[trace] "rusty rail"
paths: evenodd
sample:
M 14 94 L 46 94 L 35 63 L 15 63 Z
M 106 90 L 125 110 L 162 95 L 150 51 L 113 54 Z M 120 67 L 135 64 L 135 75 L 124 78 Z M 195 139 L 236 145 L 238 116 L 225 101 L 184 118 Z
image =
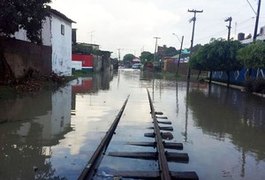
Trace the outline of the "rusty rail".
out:
M 171 178 L 171 177 L 170 173 L 166 156 L 166 152 L 164 148 L 163 141 L 158 123 L 156 116 L 156 114 L 150 94 L 148 88 L 147 90 L 148 96 L 150 108 L 151 110 L 151 114 L 153 119 L 154 127 L 155 139 L 158 156 L 158 161 L 159 165 L 160 175 L 161 180 L 170 180 Z
M 81 180 L 89 179 L 88 180 L 92 179 L 96 172 L 98 167 L 99 166 L 104 154 L 106 151 L 114 133 L 118 124 L 123 113 L 129 98 L 129 96 L 128 96 L 119 112 L 116 117 L 114 121 L 104 137 L 99 145 L 91 158 L 86 166 L 83 170 L 81 174 L 78 179 Z

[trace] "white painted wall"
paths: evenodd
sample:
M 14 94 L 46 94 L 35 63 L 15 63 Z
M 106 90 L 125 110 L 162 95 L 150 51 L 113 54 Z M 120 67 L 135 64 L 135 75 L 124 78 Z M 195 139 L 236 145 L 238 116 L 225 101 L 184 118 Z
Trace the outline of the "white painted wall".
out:
M 48 46 L 52 46 L 51 37 L 51 19 L 50 17 L 46 17 L 45 22 L 44 20 L 42 26 L 41 34 L 43 45 Z M 26 30 L 22 29 L 18 29 L 20 30 L 16 32 L 15 33 L 12 37 L 14 37 L 16 39 L 29 42 L 31 41 L 27 38 Z
M 51 34 L 52 50 L 52 69 L 56 74 L 70 76 L 72 73 L 71 69 L 72 49 L 72 30 L 71 23 L 66 21 L 55 15 L 52 15 L 51 22 L 51 28 L 52 36 Z M 65 32 L 63 36 L 61 33 L 61 25 L 64 25 L 65 29 Z
M 42 30 L 42 41 L 43 45 L 50 46 L 52 46 L 51 37 L 52 39 L 51 28 L 51 17 L 46 17 L 46 19 L 43 23 L 43 26 L 41 32 Z
M 72 61 L 72 63 L 71 67 L 76 70 L 82 70 L 82 62 L 80 61 Z
M 72 27 L 71 23 L 63 19 L 56 15 L 52 14 L 51 15 L 50 17 L 46 17 L 46 19 L 43 23 L 42 33 L 42 37 L 43 45 L 50 46 L 52 46 L 52 71 L 59 75 L 71 76 L 72 74 L 71 64 L 72 54 Z M 26 35 L 26 31 L 24 29 L 20 29 L 19 31 L 15 33 L 13 37 L 17 38 L 16 39 L 25 41 L 30 42 Z M 65 33 L 63 36 L 61 33 L 61 25 L 64 25 L 65 29 Z
M 57 135 L 62 133 L 67 129 L 65 128 L 69 128 L 71 123 L 71 109 L 72 91 L 72 87 L 69 85 L 65 86 L 67 87 L 62 88 L 54 93 L 52 96 L 52 107 L 50 133 L 53 135 Z
M 20 31 L 15 32 L 15 34 L 11 37 L 15 37 L 13 38 L 24 41 L 30 42 L 28 38 L 27 39 L 26 31 L 23 29 L 18 30 Z

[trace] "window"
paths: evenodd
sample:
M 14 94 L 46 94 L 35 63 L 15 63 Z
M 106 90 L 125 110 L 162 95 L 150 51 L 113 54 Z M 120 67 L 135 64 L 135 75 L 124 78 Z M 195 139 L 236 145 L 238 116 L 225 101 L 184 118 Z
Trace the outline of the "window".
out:
M 64 35 L 65 33 L 65 27 L 62 23 L 61 25 L 61 34 Z

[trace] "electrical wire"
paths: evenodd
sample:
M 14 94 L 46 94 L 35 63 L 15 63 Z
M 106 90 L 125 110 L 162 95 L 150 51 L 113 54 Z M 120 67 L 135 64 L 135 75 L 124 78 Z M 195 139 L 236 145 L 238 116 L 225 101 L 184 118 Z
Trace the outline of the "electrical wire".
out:
M 257 14 L 257 13 L 254 9 L 250 2 L 248 1 L 250 0 L 246 0 L 253 11 L 256 16 Z

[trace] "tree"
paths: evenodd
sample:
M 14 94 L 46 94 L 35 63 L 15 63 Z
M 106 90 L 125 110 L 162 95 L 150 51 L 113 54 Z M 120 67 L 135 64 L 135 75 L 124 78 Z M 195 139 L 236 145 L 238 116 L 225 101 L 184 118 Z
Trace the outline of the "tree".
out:
M 40 31 L 42 27 L 42 22 L 48 14 L 48 12 L 49 8 L 46 8 L 46 3 L 48 3 L 52 1 L 50 0 L 40 0 L 36 1 L 28 0 L 1 0 L 0 5 L 0 33 L 5 36 L 8 37 L 13 34 L 21 28 L 25 29 L 27 32 L 27 37 L 33 42 L 37 43 L 41 43 L 40 32 Z
M 189 66 L 193 69 L 195 69 L 199 71 L 197 78 L 197 80 L 198 80 L 201 73 L 201 71 L 206 70 L 206 65 L 207 64 L 203 65 L 203 61 L 202 60 L 207 58 L 202 56 L 206 54 L 202 51 L 204 50 L 202 45 L 196 45 L 196 50 L 195 48 L 191 57 L 191 60 L 189 62 Z
M 132 62 L 132 60 L 136 57 L 132 54 L 127 54 L 123 57 L 123 61 L 124 65 L 131 66 Z
M 179 52 L 175 49 L 177 48 L 171 47 L 167 48 L 165 50 L 165 56 L 169 57 L 177 55 Z
M 146 61 L 147 62 L 153 61 L 154 57 L 154 56 L 151 52 L 145 51 L 144 50 L 141 54 L 140 59 L 143 65 Z
M 238 70 L 242 68 L 242 64 L 240 62 L 237 57 L 237 53 L 240 48 L 242 48 L 242 44 L 238 41 L 230 41 L 218 40 L 220 41 L 216 41 L 213 43 L 217 53 L 216 55 L 216 59 L 218 62 L 219 67 L 218 69 L 222 71 L 225 71 L 227 75 L 227 86 L 231 85 L 230 84 L 230 72 L 233 71 Z
M 47 3 L 51 2 L 51 0 L 40 0 L 36 1 L 30 0 L 1 0 L 0 5 L 0 34 L 4 36 L 9 37 L 17 31 L 22 28 L 26 30 L 27 32 L 27 36 L 32 42 L 37 43 L 41 43 L 40 31 L 42 27 L 42 22 L 49 13 L 49 8 L 45 7 Z
M 250 68 L 258 69 L 261 68 L 265 68 L 265 42 L 261 41 L 257 41 L 243 48 L 238 51 L 238 58 L 245 67 Z
M 92 46 L 88 46 L 87 44 L 81 43 L 77 43 L 73 45 L 72 48 L 72 52 L 76 54 L 91 54 L 93 50 Z
M 0 78 L 6 81 L 10 81 L 8 80 L 14 79 L 14 75 L 5 58 L 4 53 L 4 47 L 1 43 L 2 36 L 6 37 L 10 37 L 12 35 L 17 31 L 22 28 L 27 31 L 27 36 L 30 41 L 39 44 L 43 43 L 41 41 L 40 31 L 42 27 L 42 22 L 49 13 L 49 8 L 46 7 L 46 3 L 52 2 L 49 0 L 40 0 L 36 1 L 30 0 L 1 0 L 0 3 Z
M 212 71 L 225 71 L 227 74 L 227 86 L 229 86 L 230 82 L 230 71 L 236 70 L 241 68 L 242 66 L 238 60 L 237 57 L 237 52 L 242 46 L 240 42 L 236 41 L 226 41 L 222 39 L 217 39 L 219 40 L 212 40 L 210 43 L 203 46 L 195 53 L 192 56 L 190 64 L 193 68 L 200 70 L 205 70 L 210 71 L 210 82 L 211 84 Z

